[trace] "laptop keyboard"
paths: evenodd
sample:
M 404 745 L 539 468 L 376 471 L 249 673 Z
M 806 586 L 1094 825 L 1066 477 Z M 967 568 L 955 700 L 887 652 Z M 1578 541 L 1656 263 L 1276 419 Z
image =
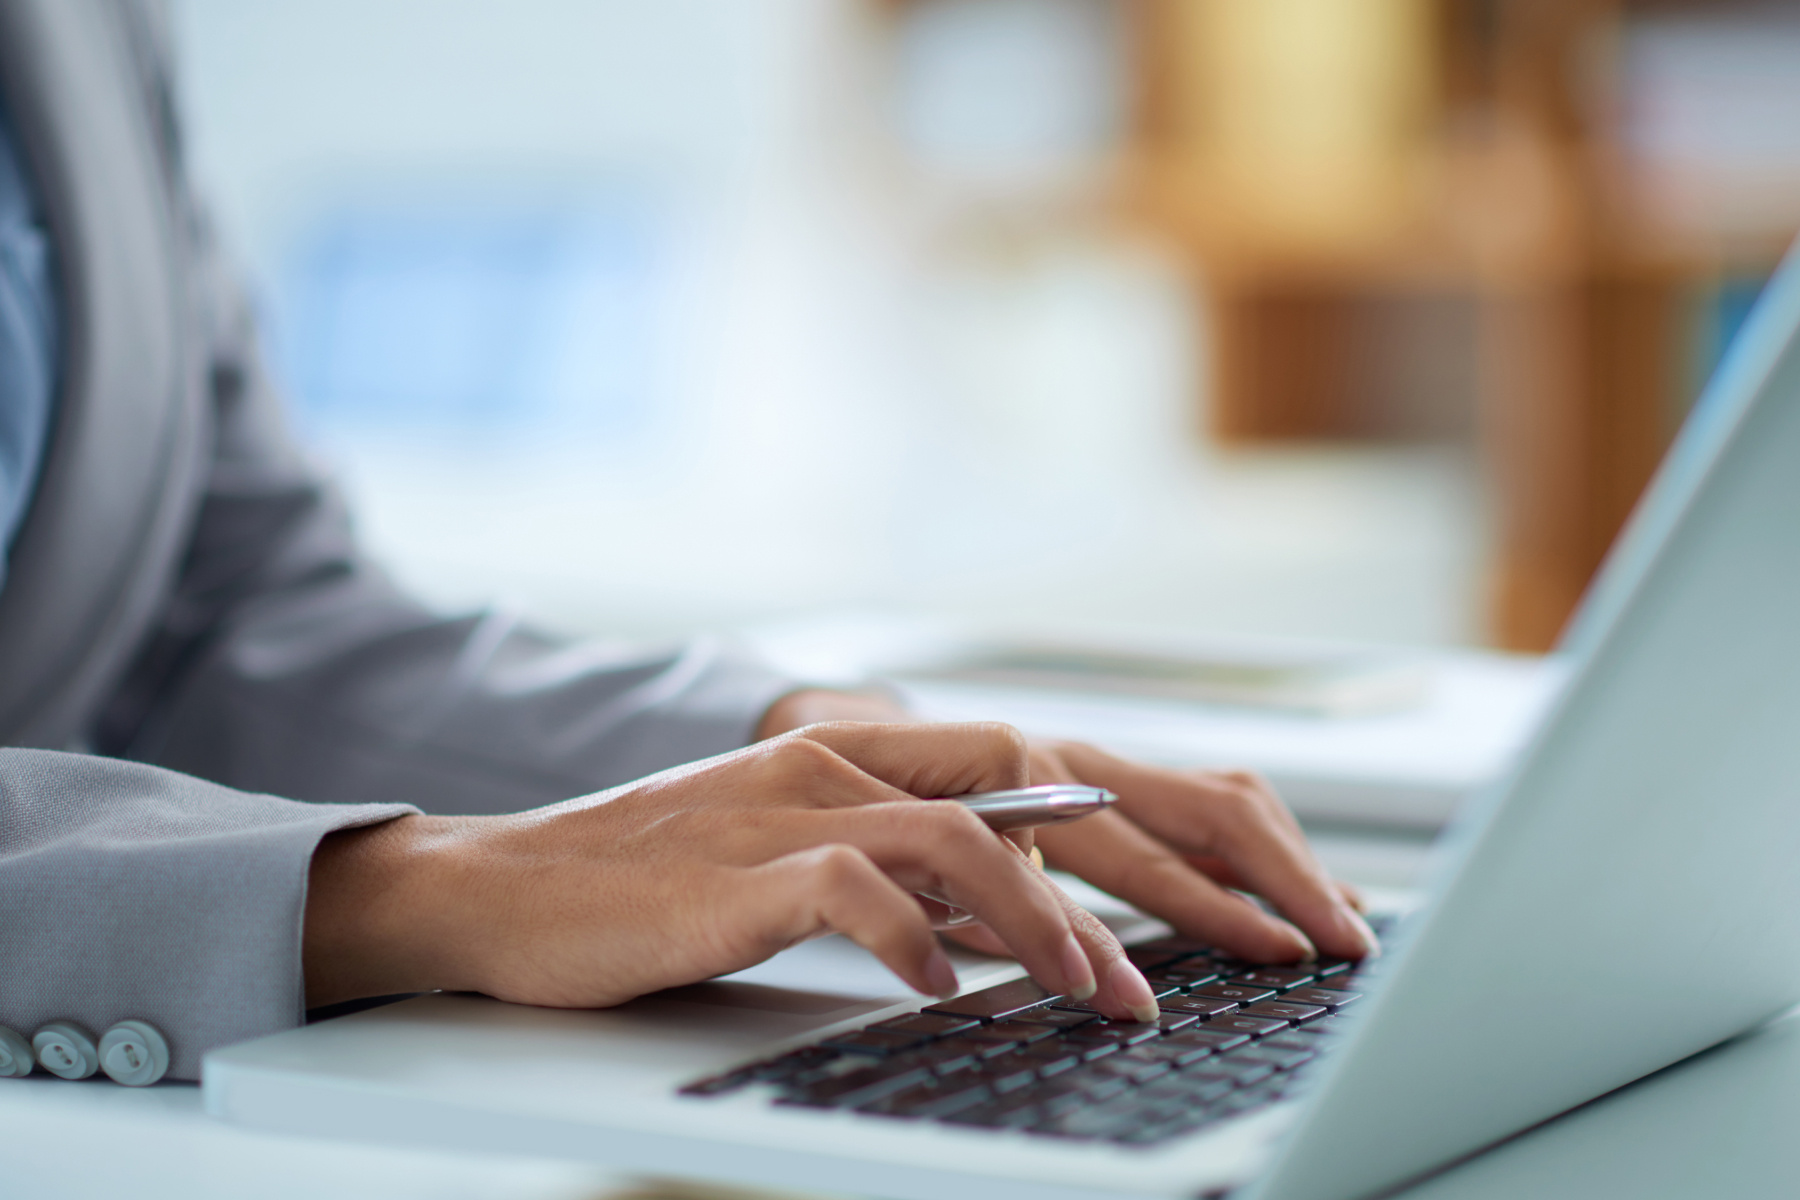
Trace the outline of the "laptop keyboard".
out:
M 754 1087 L 769 1089 L 775 1104 L 1019 1131 L 1029 1134 L 1149 1146 L 1282 1100 L 1304 1084 L 1308 1065 L 1331 1047 L 1345 1011 L 1360 999 L 1359 964 L 1335 960 L 1268 968 L 1235 960 L 1191 939 L 1169 937 L 1128 948 L 1128 956 L 1143 971 L 1163 1010 L 1155 1023 L 1116 1022 L 1103 1017 L 1088 1006 L 1047 992 L 1028 979 L 1012 981 L 827 1038 L 808 1046 L 686 1085 L 680 1092 L 693 1096 L 719 1096 Z

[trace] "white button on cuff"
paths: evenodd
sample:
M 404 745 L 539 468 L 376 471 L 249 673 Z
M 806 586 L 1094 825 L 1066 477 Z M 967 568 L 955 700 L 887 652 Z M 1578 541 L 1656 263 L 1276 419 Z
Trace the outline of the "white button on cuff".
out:
M 53 1074 L 68 1080 L 84 1079 L 94 1074 L 99 1066 L 98 1050 L 93 1035 L 79 1024 L 68 1021 L 54 1021 L 43 1026 L 33 1035 L 32 1042 L 38 1063 Z
M 21 1034 L 10 1028 L 0 1025 L 0 1077 L 22 1077 L 31 1073 L 35 1064 L 35 1054 L 31 1044 Z
M 154 1026 L 139 1020 L 125 1020 L 114 1025 L 104 1034 L 99 1044 L 99 1063 L 106 1074 L 121 1085 L 144 1086 L 155 1083 L 166 1073 L 169 1063 L 168 1043 Z

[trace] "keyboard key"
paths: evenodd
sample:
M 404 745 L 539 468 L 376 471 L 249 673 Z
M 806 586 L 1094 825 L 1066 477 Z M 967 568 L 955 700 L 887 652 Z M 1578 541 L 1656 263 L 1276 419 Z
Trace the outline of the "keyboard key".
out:
M 835 1051 L 816 1046 L 807 1046 L 788 1052 L 773 1059 L 750 1065 L 744 1069 L 752 1072 L 757 1082 L 778 1082 L 793 1078 L 807 1071 L 837 1061 L 841 1056 Z
M 1058 1012 L 1082 1015 L 1091 1018 L 1104 1018 L 1103 1014 L 1093 1001 L 1086 1001 L 1080 1002 L 1064 999 L 1046 1009 L 1038 1011 L 1049 1012 Z
M 1317 980 L 1323 980 L 1332 976 L 1348 972 L 1354 969 L 1357 964 L 1349 961 L 1327 959 L 1308 964 L 1308 968 Z
M 1054 1029 L 1070 1029 L 1087 1023 L 1095 1019 L 1095 1014 L 1090 1011 L 1052 1006 L 1033 1009 L 1012 1019 L 1008 1024 L 1034 1024 L 1041 1025 Z
M 1120 1046 L 1132 1045 L 1160 1037 L 1162 1032 L 1155 1026 L 1135 1023 L 1096 1022 L 1067 1032 L 1065 1036 L 1068 1041 L 1074 1043 L 1107 1043 Z
M 985 1066 L 980 1073 L 980 1077 L 997 1095 L 1009 1093 L 1036 1083 L 1039 1079 L 1034 1065 L 1017 1055 L 1010 1055 Z
M 1090 1105 L 1093 1099 L 1091 1092 L 1079 1077 L 1064 1075 L 1055 1080 L 1045 1082 L 1030 1090 L 1029 1095 L 1036 1109 L 1044 1116 L 1056 1116 Z M 1124 1087 L 1120 1084 L 1113 1094 L 1124 1091 Z M 1024 1095 L 1016 1092 L 1015 1096 Z
M 1270 1064 L 1249 1060 L 1237 1062 L 1234 1055 L 1224 1055 L 1191 1067 L 1183 1074 L 1190 1074 L 1196 1079 L 1213 1081 L 1228 1080 L 1240 1088 L 1267 1079 L 1276 1072 Z
M 778 1102 L 818 1107 L 854 1107 L 885 1097 L 931 1078 L 929 1070 L 922 1065 L 896 1072 L 882 1071 L 880 1063 L 792 1089 Z
M 1186 989 L 1220 981 L 1222 977 L 1218 971 L 1204 968 L 1196 969 L 1186 964 L 1145 972 L 1145 977 L 1153 989 L 1163 986 Z
M 1170 1039 L 1166 1038 L 1123 1049 L 1121 1055 L 1137 1061 L 1163 1061 L 1174 1062 L 1181 1058 L 1185 1051 L 1184 1047 L 1176 1044 Z
M 1006 1061 L 1016 1058 L 1032 1065 L 1041 1077 L 1048 1078 L 1073 1068 L 1083 1061 L 1080 1046 L 1071 1046 L 1058 1041 L 1030 1045 L 1022 1048 L 1017 1055 L 1011 1056 Z
M 1216 1052 L 1222 1052 L 1248 1043 L 1252 1039 L 1248 1032 L 1225 1029 L 1215 1020 L 1195 1028 L 1191 1028 L 1172 1035 L 1163 1043 L 1186 1046 L 1202 1046 Z
M 1105 1016 L 1094 1001 L 1073 1001 L 1065 999 L 1058 1002 L 1047 1011 L 1062 1011 L 1088 1014 L 1094 1016 Z M 1158 985 L 1152 982 L 1151 989 L 1153 997 L 1160 1001 L 1164 999 L 1177 999 L 1182 997 L 1182 988 L 1169 985 Z
M 1161 1002 L 1162 1009 L 1166 1012 L 1179 1012 L 1191 1014 L 1201 1018 L 1208 1018 L 1235 1011 L 1239 1006 L 1235 1001 L 1211 999 L 1199 996 L 1179 996 Z
M 1236 1080 L 1228 1077 L 1216 1078 L 1206 1078 L 1191 1072 L 1185 1072 L 1178 1078 L 1187 1091 L 1190 1104 L 1196 1107 L 1217 1102 L 1235 1091 L 1237 1086 Z
M 1180 1109 L 1190 1106 L 1190 1091 L 1192 1084 L 1181 1075 L 1173 1074 L 1147 1084 L 1139 1089 L 1138 1096 L 1146 1103 L 1154 1103 L 1161 1109 Z
M 1268 1046 L 1266 1042 L 1257 1044 L 1234 1052 L 1226 1058 L 1234 1064 L 1248 1062 L 1262 1063 L 1280 1071 L 1290 1070 L 1312 1059 L 1314 1055 L 1308 1051 L 1285 1050 Z
M 1011 1052 L 1017 1048 L 1018 1043 L 1003 1036 L 996 1039 L 979 1039 L 969 1036 L 960 1035 L 937 1042 L 926 1044 L 915 1053 L 931 1059 L 970 1056 L 977 1060 L 982 1061 Z
M 1072 1085 L 1085 1095 L 1090 1101 L 1102 1101 L 1124 1093 L 1132 1086 L 1128 1081 L 1103 1070 L 1103 1064 L 1093 1064 L 1061 1077 L 1057 1082 Z
M 993 1093 L 985 1082 L 972 1079 L 954 1080 L 933 1080 L 919 1084 L 867 1105 L 857 1106 L 860 1110 L 907 1117 L 939 1117 L 953 1114 L 992 1099 Z
M 1007 1049 L 1015 1049 L 1030 1043 L 1054 1037 L 1057 1033 L 1052 1027 L 1008 1021 L 974 1029 L 956 1036 L 963 1040 L 1002 1045 Z
M 1250 1004 L 1273 998 L 1277 993 L 1272 989 L 1232 983 L 1222 983 L 1203 986 L 1192 990 L 1192 995 L 1199 997 L 1233 1002 L 1241 1006 Z
M 1174 1068 L 1169 1062 L 1155 1059 L 1147 1060 L 1135 1059 L 1126 1051 L 1085 1069 L 1097 1077 L 1111 1077 L 1123 1080 L 1129 1085 L 1136 1086 L 1170 1073 Z
M 1127 956 L 1165 954 L 1170 956 L 1170 960 L 1198 956 L 1210 955 L 1213 948 L 1202 942 L 1178 934 L 1149 941 L 1127 948 Z
M 958 1039 L 946 1039 L 923 1047 L 908 1056 L 928 1065 L 933 1072 L 941 1075 L 974 1068 L 985 1059 L 989 1044 L 979 1043 L 966 1043 Z
M 1156 1021 L 1150 1023 L 1166 1035 L 1197 1024 L 1201 1019 L 1199 1015 L 1175 1009 L 1161 1011 Z
M 977 1026 L 980 1022 L 970 1018 L 949 1016 L 930 1012 L 917 1012 L 877 1023 L 868 1027 L 872 1031 L 906 1034 L 917 1034 L 927 1038 L 934 1038 L 952 1035 Z
M 1232 1014 L 1214 1018 L 1203 1027 L 1207 1031 L 1214 1031 L 1246 1034 L 1252 1037 L 1260 1037 L 1288 1027 L 1290 1023 L 1284 1019 L 1262 1018 Z
M 1335 1011 L 1347 1006 L 1361 998 L 1361 994 L 1351 991 L 1319 987 L 1297 988 L 1283 995 L 1282 999 L 1286 1002 L 1320 1006 Z
M 1315 978 L 1309 971 L 1298 969 L 1265 967 L 1245 972 L 1235 977 L 1231 982 L 1243 986 L 1259 987 L 1281 990 L 1306 985 Z
M 1326 1043 L 1308 1028 L 1284 1030 L 1261 1040 L 1258 1045 L 1283 1049 L 1317 1053 Z
M 1166 1055 L 1171 1064 L 1178 1068 L 1185 1068 L 1212 1056 L 1217 1052 L 1214 1046 L 1202 1043 L 1178 1042 L 1174 1039 L 1168 1039 L 1155 1045 L 1158 1051 Z
M 972 1018 L 987 1022 L 1009 1018 L 1062 998 L 1042 988 L 1030 979 L 1019 979 L 929 1006 L 924 1012 Z
M 1328 1010 L 1323 1007 L 1291 1003 L 1284 1001 L 1264 1001 L 1241 1009 L 1242 1015 L 1252 1017 L 1263 1017 L 1288 1021 L 1299 1024 L 1324 1015 Z
M 940 1118 L 950 1123 L 988 1128 L 1014 1128 L 1034 1123 L 1043 1115 L 1031 1097 L 1022 1093 L 1013 1093 Z
M 913 1047 L 929 1040 L 925 1035 L 908 1034 L 865 1029 L 840 1034 L 821 1043 L 824 1048 L 862 1055 L 883 1056 Z

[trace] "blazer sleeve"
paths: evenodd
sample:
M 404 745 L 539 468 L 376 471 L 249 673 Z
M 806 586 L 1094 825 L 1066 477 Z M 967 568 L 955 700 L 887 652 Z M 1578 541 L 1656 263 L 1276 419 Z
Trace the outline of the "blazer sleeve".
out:
M 308 804 L 236 791 L 155 767 L 83 754 L 9 748 L 0 752 L 0 1019 L 26 1036 L 48 1020 L 77 1020 L 98 1034 L 122 1019 L 148 1020 L 169 1041 L 171 1078 L 198 1079 L 201 1055 L 209 1048 L 293 1027 L 304 1014 L 300 946 L 308 867 L 316 844 L 328 832 L 389 819 L 412 810 L 396 805 L 345 806 Z
M 164 621 L 99 722 L 96 743 L 104 751 L 162 765 L 238 788 L 319 802 L 409 802 L 431 812 L 505 812 L 578 795 L 748 744 L 761 712 L 796 683 L 713 639 L 658 647 L 558 639 L 500 612 L 440 617 L 404 594 L 358 550 L 343 503 L 335 489 L 289 438 L 275 392 L 258 360 L 252 319 L 199 229 L 216 449 L 192 541 Z

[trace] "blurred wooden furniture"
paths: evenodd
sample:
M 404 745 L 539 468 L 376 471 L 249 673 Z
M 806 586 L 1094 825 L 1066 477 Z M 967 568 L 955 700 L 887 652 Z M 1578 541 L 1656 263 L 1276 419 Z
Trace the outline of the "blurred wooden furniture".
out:
M 1141 90 L 1137 146 L 1127 178 L 1132 210 L 1188 249 L 1206 298 L 1210 434 L 1225 442 L 1476 437 L 1496 509 L 1490 633 L 1498 646 L 1536 651 L 1552 644 L 1683 416 L 1697 373 L 1692 307 L 1721 270 L 1718 240 L 1660 226 L 1640 212 L 1619 144 L 1614 60 L 1625 0 L 1135 0 Z M 1749 255 L 1771 261 L 1780 236 Z

